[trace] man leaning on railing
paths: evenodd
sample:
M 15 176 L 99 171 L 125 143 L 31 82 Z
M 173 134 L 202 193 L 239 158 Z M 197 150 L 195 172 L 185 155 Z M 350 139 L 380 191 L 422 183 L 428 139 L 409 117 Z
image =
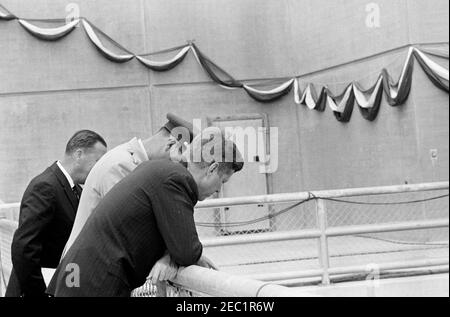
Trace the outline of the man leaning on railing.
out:
M 185 162 L 181 163 L 167 160 L 144 162 L 109 191 L 101 201 L 58 267 L 49 286 L 55 296 L 130 296 L 133 289 L 143 284 L 153 266 L 162 256 L 167 248 L 172 259 L 180 266 L 187 266 L 197 263 L 202 256 L 203 248 L 198 238 L 193 215 L 195 204 L 218 192 L 234 173 L 240 171 L 244 165 L 242 157 L 234 143 L 225 139 L 220 132 L 205 140 L 201 135 L 195 139 L 184 155 Z M 168 275 L 155 273 L 155 280 L 165 279 Z M 200 161 L 193 161 L 194 153 L 200 153 Z M 78 277 L 71 278 L 77 271 Z M 205 147 L 209 151 L 202 151 Z

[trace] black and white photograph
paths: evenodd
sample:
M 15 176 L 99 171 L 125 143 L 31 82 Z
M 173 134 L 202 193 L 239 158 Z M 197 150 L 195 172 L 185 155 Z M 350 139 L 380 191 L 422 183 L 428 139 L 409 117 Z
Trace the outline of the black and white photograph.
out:
M 449 297 L 449 1 L 443 0 L 0 0 L 0 298 L 31 298 L 54 302 L 56 297 L 125 298 L 138 302 L 170 303 L 164 313 L 280 312 L 283 297 L 289 305 L 314 298 Z

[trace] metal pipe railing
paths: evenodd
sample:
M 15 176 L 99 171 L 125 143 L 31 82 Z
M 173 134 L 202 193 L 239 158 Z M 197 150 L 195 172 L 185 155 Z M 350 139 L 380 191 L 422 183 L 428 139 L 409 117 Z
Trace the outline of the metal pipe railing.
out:
M 326 229 L 326 235 L 329 237 L 333 237 L 340 236 L 361 234 L 368 233 L 377 233 L 412 230 L 431 229 L 449 227 L 449 219 L 437 219 L 435 220 L 412 221 L 404 222 L 400 222 L 389 224 L 362 225 L 354 226 L 342 227 L 338 227 L 330 228 Z
M 427 267 L 446 266 L 448 267 L 449 262 L 448 258 L 440 258 L 436 259 L 415 260 L 408 262 L 396 262 L 366 265 L 329 268 L 328 273 L 330 276 L 337 275 L 364 273 L 368 274 L 372 273 L 375 267 L 379 272 L 383 271 L 401 269 L 409 269 Z M 264 281 L 271 281 L 318 277 L 323 276 L 323 269 L 316 269 L 312 270 L 307 270 L 275 273 L 255 274 L 245 275 L 246 278 Z
M 20 203 L 10 203 L 6 204 L 0 204 L 0 210 L 3 209 L 15 208 L 19 208 L 20 207 Z
M 294 240 L 301 239 L 306 239 L 319 238 L 321 233 L 318 229 L 309 229 L 305 230 L 297 231 L 277 232 L 265 233 L 254 234 L 250 234 L 243 236 L 231 236 L 223 237 L 205 238 L 201 239 L 202 245 L 205 247 L 211 247 L 226 246 L 246 244 L 269 242 L 284 241 Z
M 308 199 L 314 198 L 316 202 L 316 208 L 318 223 L 318 229 L 312 229 L 293 232 L 276 232 L 251 235 L 219 238 L 201 239 L 204 247 L 212 247 L 230 245 L 291 240 L 298 239 L 309 239 L 314 238 L 318 239 L 319 255 L 321 269 L 308 271 L 283 273 L 276 275 L 277 279 L 284 279 L 322 276 L 322 282 L 327 285 L 330 281 L 330 275 L 366 272 L 368 266 L 357 266 L 341 268 L 330 268 L 329 263 L 328 238 L 333 237 L 369 233 L 375 233 L 436 228 L 449 227 L 449 219 L 415 221 L 387 224 L 363 225 L 327 228 L 327 214 L 324 199 L 355 196 L 362 196 L 438 190 L 448 190 L 449 182 L 442 182 L 404 185 L 388 186 L 332 190 L 277 194 L 257 196 L 214 199 L 198 203 L 196 209 L 230 206 L 272 203 L 283 203 L 296 202 Z M 450 260 L 446 259 L 437 259 L 385 264 L 378 265 L 379 270 L 414 268 L 425 266 L 448 265 Z M 19 203 L 0 205 L 0 209 L 13 208 L 19 207 Z M 259 278 L 267 279 L 274 276 L 265 274 Z
M 421 275 L 428 274 L 444 274 L 449 272 L 449 265 L 445 265 L 439 266 L 440 265 L 426 268 L 411 268 L 408 270 L 401 269 L 401 271 L 395 269 L 389 270 L 389 273 L 392 273 L 394 277 L 403 276 Z M 317 283 L 317 279 L 322 277 L 320 275 L 316 277 L 306 278 L 296 278 L 281 280 L 276 280 L 270 281 L 278 285 L 287 286 L 287 287 L 303 285 L 307 282 L 308 284 L 313 285 Z M 350 281 L 353 280 L 355 273 L 350 273 L 348 274 L 339 274 L 331 277 L 339 278 L 340 281 L 342 279 Z M 369 274 L 370 270 L 368 270 L 363 274 Z
M 294 202 L 314 198 L 316 202 L 316 210 L 318 229 L 306 230 L 295 232 L 272 233 L 252 235 L 247 235 L 243 237 L 234 237 L 206 239 L 201 242 L 206 247 L 245 244 L 252 243 L 312 238 L 318 238 L 319 260 L 321 269 L 308 271 L 298 272 L 292 276 L 292 272 L 286 274 L 292 278 L 322 277 L 322 284 L 330 284 L 330 275 L 365 272 L 367 271 L 367 266 L 357 266 L 341 268 L 330 268 L 329 259 L 328 238 L 333 237 L 369 233 L 376 233 L 437 228 L 449 227 L 449 219 L 441 219 L 403 222 L 369 225 L 362 225 L 328 228 L 326 207 L 324 199 L 331 198 L 401 193 L 436 190 L 448 190 L 449 182 L 433 183 L 362 188 L 292 193 L 247 197 L 240 197 L 209 200 L 198 204 L 195 208 L 214 208 L 228 206 L 268 203 L 281 203 Z M 384 264 L 377 266 L 381 271 L 396 268 L 403 269 L 424 266 L 448 265 L 450 260 L 446 259 L 413 261 L 407 262 Z M 286 275 L 281 274 L 282 279 L 286 279 Z M 267 273 L 260 277 L 267 278 Z
M 269 233 L 251 234 L 243 236 L 239 236 L 212 238 L 207 238 L 201 240 L 204 247 L 215 247 L 268 242 L 320 238 L 322 232 L 318 229 L 309 229 L 307 230 Z M 324 231 L 327 237 L 331 237 L 369 233 L 374 233 L 389 232 L 411 230 L 442 228 L 449 226 L 449 219 L 439 219 L 437 220 L 400 222 L 389 224 L 361 225 L 353 226 L 347 226 L 328 228 Z
M 299 292 L 283 286 L 246 278 L 245 277 L 232 275 L 224 272 L 208 269 L 194 265 L 179 269 L 176 276 L 172 282 L 184 289 L 198 293 L 205 294 L 216 297 L 285 297 L 308 296 L 313 296 L 305 292 Z
M 320 235 L 318 243 L 319 251 L 319 262 L 322 268 L 323 273 L 322 276 L 322 283 L 326 285 L 330 284 L 329 269 L 330 265 L 329 260 L 328 239 L 327 230 L 327 214 L 324 200 L 320 198 L 317 202 L 317 210 L 316 208 L 318 223 L 319 225 Z
M 439 190 L 444 190 L 449 188 L 449 181 L 441 182 L 417 184 L 385 186 L 360 188 L 329 190 L 289 193 L 253 196 L 227 198 L 211 199 L 200 202 L 196 205 L 196 209 L 211 208 L 216 208 L 226 206 L 249 205 L 256 204 L 285 203 L 302 201 L 312 197 L 323 198 L 335 198 L 355 196 L 362 196 L 399 193 L 424 191 Z

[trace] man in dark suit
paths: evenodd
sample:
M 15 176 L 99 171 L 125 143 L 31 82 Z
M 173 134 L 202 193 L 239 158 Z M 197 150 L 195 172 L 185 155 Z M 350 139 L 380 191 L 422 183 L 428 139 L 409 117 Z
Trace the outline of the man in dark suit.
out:
M 41 270 L 43 268 L 56 268 L 72 228 L 75 217 L 81 190 L 80 184 L 83 184 L 93 166 L 107 150 L 105 140 L 95 132 L 87 130 L 81 130 L 74 134 L 67 144 L 64 159 L 53 164 L 30 182 L 23 196 L 20 207 L 19 225 L 14 235 L 11 250 L 13 268 L 5 296 L 45 296 L 46 287 Z
M 54 296 L 130 296 L 132 290 L 143 284 L 156 261 L 161 258 L 166 250 L 178 265 L 185 266 L 197 263 L 202 255 L 202 246 L 198 238 L 193 215 L 194 207 L 198 200 L 203 200 L 220 190 L 223 184 L 236 172 L 243 168 L 243 160 L 234 143 L 223 138 L 220 133 L 220 137 L 194 140 L 190 147 L 198 153 L 202 153 L 201 149 L 207 147 L 212 156 L 202 157 L 200 161 L 192 161 L 192 151 L 187 151 L 185 164 L 164 160 L 143 162 L 132 172 L 111 189 L 99 203 L 57 269 L 49 286 L 54 292 Z M 211 147 L 211 143 L 221 146 Z

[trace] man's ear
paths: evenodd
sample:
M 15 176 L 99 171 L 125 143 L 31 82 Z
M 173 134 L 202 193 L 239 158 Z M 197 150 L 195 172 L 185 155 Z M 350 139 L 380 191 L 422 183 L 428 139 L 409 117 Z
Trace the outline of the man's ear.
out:
M 212 173 L 217 172 L 219 167 L 219 163 L 215 162 L 214 162 L 209 166 L 208 170 L 208 174 L 214 174 Z
M 165 152 L 169 151 L 173 145 L 177 143 L 177 140 L 172 136 L 171 135 L 168 139 L 164 148 Z
M 84 153 L 82 149 L 79 148 L 77 149 L 72 153 L 74 154 L 72 154 L 74 159 L 77 160 L 81 159 L 81 158 L 83 154 Z

